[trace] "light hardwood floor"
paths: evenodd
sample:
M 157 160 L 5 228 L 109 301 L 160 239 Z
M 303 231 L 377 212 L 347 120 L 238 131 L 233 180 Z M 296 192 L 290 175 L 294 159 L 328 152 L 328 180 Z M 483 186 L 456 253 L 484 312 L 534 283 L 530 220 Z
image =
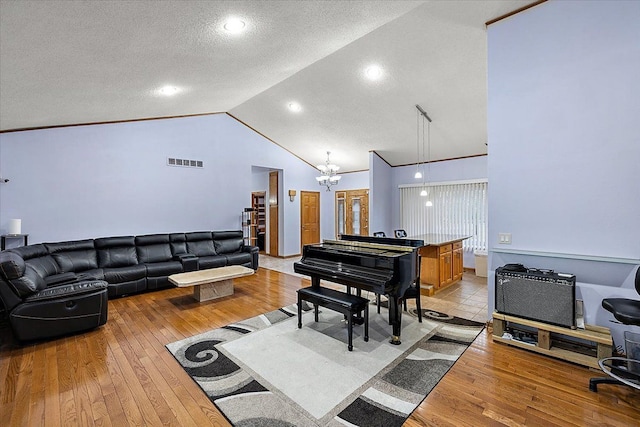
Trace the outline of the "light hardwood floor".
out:
M 21 346 L 14 343 L 7 327 L 0 328 L 0 426 L 87 426 L 164 425 L 191 426 L 228 425 L 226 420 L 165 349 L 165 344 L 294 303 L 297 289 L 309 285 L 306 279 L 261 267 L 255 275 L 235 280 L 235 295 L 199 304 L 192 297 L 192 290 L 175 288 L 110 300 L 108 324 L 93 331 L 55 340 Z M 638 426 L 640 418 L 640 394 L 626 387 L 603 385 L 598 393 L 588 391 L 588 378 L 598 374 L 585 368 L 493 342 L 486 330 L 476 340 L 406 422 L 406 426 L 441 425 L 445 426 L 514 425 Z M 449 294 L 442 294 L 440 299 L 467 300 L 466 292 L 452 290 Z M 423 306 L 428 307 L 437 300 L 425 297 Z

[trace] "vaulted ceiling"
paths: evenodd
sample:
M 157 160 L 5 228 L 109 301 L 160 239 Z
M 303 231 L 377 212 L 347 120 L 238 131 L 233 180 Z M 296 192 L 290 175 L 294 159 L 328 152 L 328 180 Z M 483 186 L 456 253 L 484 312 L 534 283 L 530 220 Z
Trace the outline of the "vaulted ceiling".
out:
M 485 22 L 533 2 L 517 0 L 433 1 L 99 1 L 26 1 L 0 0 L 0 130 L 6 130 L 219 112 L 226 112 L 312 165 L 323 163 L 328 150 L 343 172 L 368 169 L 368 152 L 374 150 L 393 167 L 412 163 L 433 160 L 486 154 L 487 48 Z M 222 27 L 232 15 L 246 23 L 242 33 L 232 35 Z M 415 105 L 419 104 L 434 121 L 424 130 Z M 368 79 L 364 70 L 375 63 L 382 70 L 377 80 Z M 159 92 L 164 85 L 178 90 L 170 97 Z M 301 107 L 296 113 L 288 107 L 293 102 Z

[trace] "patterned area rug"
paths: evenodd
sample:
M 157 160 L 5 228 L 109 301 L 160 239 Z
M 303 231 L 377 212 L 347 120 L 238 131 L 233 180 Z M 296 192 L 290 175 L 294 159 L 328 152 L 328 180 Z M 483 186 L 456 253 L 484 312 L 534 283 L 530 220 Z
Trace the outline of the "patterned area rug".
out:
M 370 308 L 369 342 L 363 342 L 363 326 L 354 326 L 353 352 L 347 351 L 346 323 L 340 314 L 321 308 L 319 322 L 314 322 L 313 311 L 304 306 L 303 329 L 297 329 L 297 305 L 287 307 L 176 342 L 166 346 L 185 370 L 234 426 L 400 426 L 436 385 L 483 329 L 483 324 L 423 309 L 423 322 L 418 324 L 416 312 L 403 314 L 401 338 L 403 343 L 398 346 L 389 344 L 390 328 L 386 308 L 378 315 L 374 304 Z

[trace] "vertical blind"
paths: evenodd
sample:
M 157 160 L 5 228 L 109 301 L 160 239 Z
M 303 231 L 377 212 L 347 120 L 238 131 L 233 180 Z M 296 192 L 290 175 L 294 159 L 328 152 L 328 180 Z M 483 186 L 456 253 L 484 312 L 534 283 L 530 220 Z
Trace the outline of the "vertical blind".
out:
M 487 192 L 487 182 L 432 184 L 422 186 L 412 186 L 400 187 L 400 212 L 401 228 L 405 229 L 408 235 L 435 234 L 457 234 L 473 236 L 463 241 L 463 249 L 470 250 L 487 250 L 487 219 L 488 215 Z M 420 196 L 420 192 L 426 188 L 429 196 Z M 432 201 L 432 206 L 426 206 L 426 200 Z

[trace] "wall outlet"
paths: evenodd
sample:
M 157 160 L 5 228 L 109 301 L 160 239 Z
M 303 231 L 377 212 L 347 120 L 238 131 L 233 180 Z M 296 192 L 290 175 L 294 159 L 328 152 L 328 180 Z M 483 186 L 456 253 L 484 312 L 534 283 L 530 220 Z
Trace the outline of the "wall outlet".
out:
M 511 233 L 499 233 L 499 237 L 498 242 L 500 244 L 511 244 Z

